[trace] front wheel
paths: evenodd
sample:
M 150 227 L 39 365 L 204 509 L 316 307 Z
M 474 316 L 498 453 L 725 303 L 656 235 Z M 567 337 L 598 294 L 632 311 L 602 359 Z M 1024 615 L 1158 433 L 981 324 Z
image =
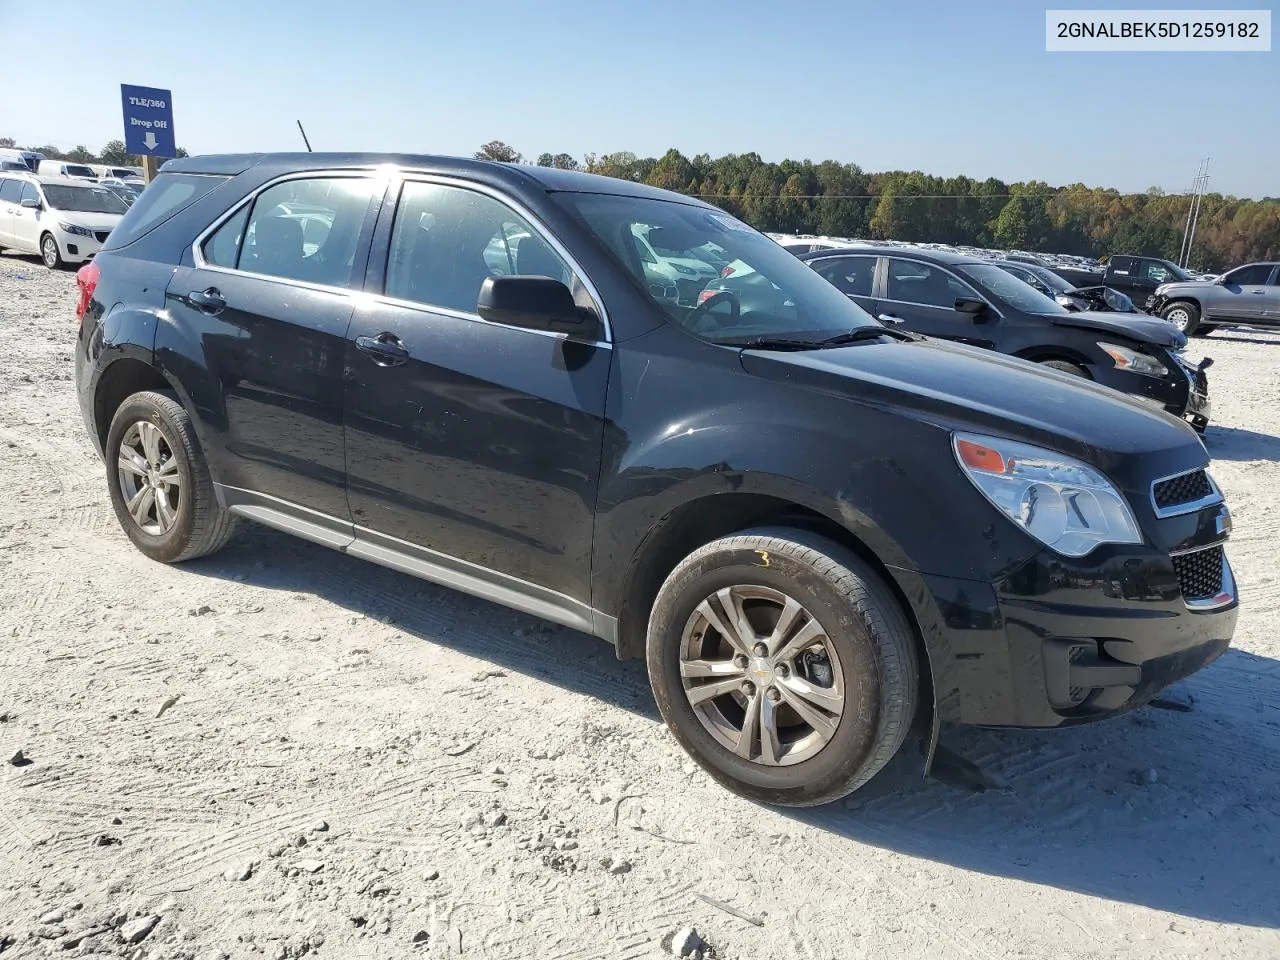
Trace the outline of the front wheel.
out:
M 659 591 L 647 631 L 647 665 L 655 697 L 665 721 L 684 749 L 722 785 L 753 800 L 788 806 L 811 806 L 835 800 L 863 786 L 895 755 L 907 735 L 916 707 L 919 672 L 913 630 L 888 585 L 856 555 L 828 539 L 789 527 L 748 530 L 704 545 L 676 566 Z
M 41 241 L 41 254 L 43 262 L 48 269 L 53 270 L 61 268 L 64 264 L 56 239 L 52 234 L 45 233 Z
M 1194 304 L 1187 301 L 1175 301 L 1165 307 L 1161 314 L 1162 317 L 1186 335 L 1190 336 L 1194 334 L 1200 322 L 1200 309 Z
M 1075 376 L 1085 379 L 1091 379 L 1087 370 L 1077 364 L 1064 360 L 1049 360 L 1041 362 L 1041 365 Z

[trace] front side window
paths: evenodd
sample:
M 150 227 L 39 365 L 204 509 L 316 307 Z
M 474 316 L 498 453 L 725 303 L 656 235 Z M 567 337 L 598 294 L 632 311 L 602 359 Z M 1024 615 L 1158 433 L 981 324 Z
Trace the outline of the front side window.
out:
M 1251 264 L 1237 269 L 1225 275 L 1224 280 L 1229 285 L 1266 285 L 1273 268 L 1266 264 Z
M 254 273 L 334 287 L 349 287 L 355 279 L 355 262 L 361 235 L 373 200 L 383 186 L 369 178 L 323 177 L 285 181 L 265 190 L 255 199 L 250 214 L 233 216 L 206 240 L 202 250 L 206 262 Z
M 1174 273 L 1158 262 L 1152 261 L 1144 261 L 1141 266 L 1140 276 L 1151 281 L 1158 283 L 1163 283 L 1171 281 L 1175 279 Z
M 47 201 L 52 209 L 67 212 L 84 212 L 124 215 L 130 209 L 121 199 L 108 189 L 91 185 L 85 186 L 73 186 L 46 184 L 44 188 Z
M 639 197 L 564 192 L 551 196 L 577 216 L 672 322 L 709 341 L 735 343 L 759 337 L 812 339 L 809 335 L 828 336 L 879 323 L 782 246 L 723 211 L 705 206 Z M 651 247 L 660 262 L 645 259 Z
M 888 258 L 888 275 L 887 298 L 900 302 L 953 309 L 956 299 L 963 297 L 977 297 L 976 292 L 948 271 L 936 266 L 914 261 Z M 1002 271 L 998 271 L 1013 282 L 1018 282 Z
M 19 201 L 34 200 L 40 202 L 39 192 L 33 184 L 29 182 L 25 182 L 22 186 Z
M 824 259 L 812 263 L 813 269 L 842 293 L 848 296 L 872 296 L 874 273 L 877 261 L 875 257 L 860 256 L 835 258 L 828 260 Z
M 469 189 L 430 183 L 406 182 L 394 219 L 384 293 L 391 297 L 474 315 L 481 286 L 488 277 L 513 275 L 550 277 L 573 288 L 578 284 L 570 268 L 526 219 L 496 199 Z

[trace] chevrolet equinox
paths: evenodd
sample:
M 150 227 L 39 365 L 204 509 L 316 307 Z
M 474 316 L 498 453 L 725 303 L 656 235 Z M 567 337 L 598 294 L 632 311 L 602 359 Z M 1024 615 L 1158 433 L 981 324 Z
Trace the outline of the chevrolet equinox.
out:
M 867 783 L 915 729 L 935 743 L 940 723 L 1049 728 L 1095 720 L 1138 706 L 1223 653 L 1237 620 L 1237 595 L 1224 549 L 1231 521 L 1195 432 L 1165 412 L 1051 368 L 883 325 L 776 243 L 714 206 L 635 183 L 530 166 L 419 156 L 295 154 L 198 157 L 171 161 L 127 213 L 97 258 L 78 272 L 76 382 L 86 427 L 106 464 L 110 498 L 124 531 L 148 558 L 172 564 L 219 550 L 243 518 L 605 638 L 621 657 L 645 657 L 656 701 L 675 738 L 714 778 L 748 797 L 787 806 L 828 802 Z M 651 283 L 638 236 L 654 247 L 758 272 L 784 294 L 756 309 L 733 295 Z

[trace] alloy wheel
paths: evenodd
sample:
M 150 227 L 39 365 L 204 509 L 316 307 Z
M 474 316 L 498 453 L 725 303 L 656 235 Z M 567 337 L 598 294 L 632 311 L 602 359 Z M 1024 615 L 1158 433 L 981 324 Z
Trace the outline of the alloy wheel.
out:
M 46 236 L 42 246 L 42 254 L 45 265 L 51 269 L 57 266 L 59 261 L 59 252 L 54 238 L 50 236 Z
M 124 434 L 118 450 L 118 478 L 126 509 L 134 521 L 145 533 L 161 537 L 172 529 L 177 519 L 182 493 L 182 483 L 178 460 L 161 430 L 152 421 L 136 421 Z
M 767 766 L 785 766 L 808 760 L 824 748 L 835 734 L 846 702 L 843 675 L 834 646 L 819 621 L 798 602 L 780 591 L 757 585 L 737 585 L 716 590 L 696 607 L 682 634 L 679 665 L 684 693 L 704 727 L 720 744 L 741 758 Z
M 1174 307 L 1165 314 L 1165 319 L 1171 323 L 1181 331 L 1185 330 L 1191 318 L 1190 311 L 1184 307 Z

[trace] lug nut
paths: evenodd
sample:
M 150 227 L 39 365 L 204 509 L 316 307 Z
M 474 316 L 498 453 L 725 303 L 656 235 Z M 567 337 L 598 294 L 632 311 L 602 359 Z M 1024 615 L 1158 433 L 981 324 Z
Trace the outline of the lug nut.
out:
M 746 669 L 749 662 L 748 658 L 744 655 L 741 654 L 734 657 L 733 664 L 739 669 Z
M 756 688 L 752 682 L 746 680 L 741 687 L 741 692 L 748 697 L 754 696 Z
M 768 648 L 766 644 L 762 643 L 757 643 L 753 650 L 755 656 L 765 658 L 768 654 Z
M 777 665 L 776 672 L 779 677 L 785 678 L 789 676 L 789 667 L 786 663 Z
M 781 699 L 781 692 L 775 687 L 770 687 L 767 691 L 766 695 L 770 701 L 776 703 Z

